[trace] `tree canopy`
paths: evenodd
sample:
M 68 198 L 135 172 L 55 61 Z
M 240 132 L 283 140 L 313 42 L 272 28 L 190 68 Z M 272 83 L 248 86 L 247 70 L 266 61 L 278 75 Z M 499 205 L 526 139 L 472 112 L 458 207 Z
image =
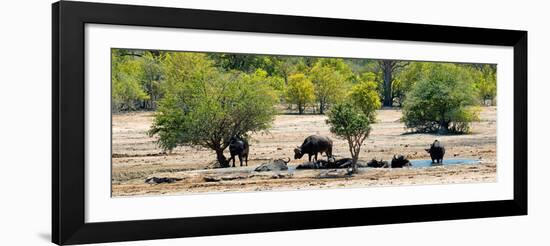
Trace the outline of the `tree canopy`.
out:
M 476 98 L 477 92 L 472 75 L 468 73 L 467 69 L 459 65 L 451 64 L 432 63 L 426 65 L 426 69 L 422 73 L 419 80 L 417 80 L 409 93 L 403 107 L 403 117 L 402 119 L 407 127 L 419 132 L 435 132 L 444 134 L 449 132 L 456 133 L 464 133 L 469 131 L 470 122 L 477 120 L 479 111 L 475 106 L 478 105 Z
M 277 93 L 269 84 L 258 78 L 257 74 L 248 74 L 236 71 L 229 73 L 222 73 L 214 68 L 204 55 L 197 54 L 175 54 L 167 58 L 171 66 L 167 66 L 172 90 L 160 101 L 150 133 L 150 135 L 159 135 L 158 144 L 168 151 L 179 145 L 188 145 L 199 146 L 212 149 L 216 152 L 219 163 L 223 166 L 229 166 L 223 152 L 228 146 L 230 138 L 234 136 L 246 136 L 250 133 L 268 129 L 275 115 L 275 110 L 274 106 L 277 102 Z
M 337 104 L 329 111 L 326 123 L 330 125 L 330 131 L 334 134 L 346 140 L 347 141 L 349 150 L 352 157 L 353 171 L 357 173 L 357 163 L 362 145 L 371 132 L 371 128 L 372 118 L 367 115 L 360 109 L 356 105 L 349 102 L 345 102 Z
M 377 92 L 377 85 L 374 81 L 370 80 L 366 80 L 359 83 L 352 87 L 350 95 L 351 100 L 357 108 L 361 110 L 370 120 L 371 122 L 375 122 L 375 116 L 376 110 L 381 107 L 381 101 L 378 93 Z
M 286 100 L 288 103 L 296 105 L 300 114 L 303 114 L 305 109 L 309 104 L 313 103 L 315 99 L 314 88 L 313 84 L 304 74 L 298 73 L 299 74 L 294 74 L 289 77 L 288 85 L 286 91 Z
M 335 103 L 339 102 L 345 97 L 351 81 L 354 75 L 348 65 L 344 61 L 343 59 L 325 58 L 320 58 L 311 69 L 310 73 L 310 77 L 315 87 L 315 95 L 318 102 L 319 110 L 319 114 L 324 114 L 326 108 Z

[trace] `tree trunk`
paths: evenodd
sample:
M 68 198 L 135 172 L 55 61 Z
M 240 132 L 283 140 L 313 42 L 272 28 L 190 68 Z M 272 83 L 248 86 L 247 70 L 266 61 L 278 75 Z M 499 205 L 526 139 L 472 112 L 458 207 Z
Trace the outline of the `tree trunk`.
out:
M 357 173 L 358 171 L 358 165 L 357 167 L 358 157 L 359 153 L 355 153 L 352 157 L 352 173 Z
M 438 134 L 439 134 L 443 135 L 448 133 L 449 132 L 449 128 L 450 122 L 442 120 L 441 122 L 440 120 L 440 124 Z
M 320 100 L 319 108 L 319 112 L 320 114 L 324 114 L 325 105 L 324 100 Z
M 392 107 L 393 105 L 392 84 L 392 70 L 391 61 L 384 61 L 383 69 L 384 79 L 384 97 L 383 106 L 388 107 Z
M 298 107 L 299 113 L 300 115 L 303 114 L 304 109 L 303 108 L 301 104 L 299 102 Z
M 223 153 L 223 149 L 216 149 L 215 152 L 216 152 L 217 160 L 220 164 L 220 166 L 224 168 L 229 167 L 229 163 L 227 159 L 226 158 Z

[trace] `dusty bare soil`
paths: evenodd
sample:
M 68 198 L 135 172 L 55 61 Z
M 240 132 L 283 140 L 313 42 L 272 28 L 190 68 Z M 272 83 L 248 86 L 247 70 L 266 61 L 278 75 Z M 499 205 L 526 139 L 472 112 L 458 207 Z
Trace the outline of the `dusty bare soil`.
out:
M 458 158 L 479 159 L 481 164 L 437 166 L 424 168 L 382 169 L 361 169 L 359 173 L 351 176 L 339 175 L 335 178 L 325 178 L 327 170 L 296 170 L 276 172 L 253 172 L 253 168 L 272 159 L 293 157 L 293 148 L 301 144 L 305 137 L 313 134 L 328 135 L 334 140 L 333 153 L 338 157 L 350 157 L 346 142 L 333 136 L 325 122 L 326 117 L 322 115 L 278 115 L 269 133 L 259 133 L 252 136 L 248 166 L 222 169 L 210 169 L 209 167 L 215 158 L 214 152 L 207 149 L 188 147 L 178 147 L 170 154 L 164 153 L 155 143 L 155 138 L 149 137 L 146 133 L 150 126 L 153 118 L 153 112 L 144 112 L 113 115 L 112 178 L 112 196 L 123 196 L 173 194 L 181 194 L 203 192 L 221 192 L 277 190 L 318 189 L 398 185 L 417 185 L 482 182 L 496 182 L 496 107 L 484 107 L 481 113 L 481 121 L 473 123 L 471 134 L 442 136 L 427 134 L 409 134 L 400 121 L 401 111 L 393 109 L 379 110 L 377 119 L 370 136 L 364 143 L 360 159 L 369 160 L 373 158 L 388 160 L 395 154 L 404 154 L 410 159 L 428 159 L 429 155 L 424 150 L 434 139 L 438 139 L 444 143 L 446 148 L 446 159 Z M 172 183 L 154 184 L 144 183 L 148 177 L 165 177 L 182 179 Z M 292 167 L 307 161 L 307 155 L 301 160 L 293 160 L 288 164 Z M 209 177 L 215 180 L 208 182 Z

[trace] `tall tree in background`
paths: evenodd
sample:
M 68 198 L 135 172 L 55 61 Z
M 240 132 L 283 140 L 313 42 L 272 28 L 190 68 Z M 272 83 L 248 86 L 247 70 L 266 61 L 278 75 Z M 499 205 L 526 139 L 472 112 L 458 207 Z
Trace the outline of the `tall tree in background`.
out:
M 422 78 L 422 76 L 429 64 L 428 62 L 409 62 L 409 64 L 405 67 L 396 75 L 392 84 L 392 90 L 393 98 L 398 100 L 399 106 L 402 106 L 406 99 L 406 96 L 409 91 L 411 91 L 414 84 Z
M 388 107 L 393 107 L 393 101 L 392 84 L 394 80 L 394 74 L 400 69 L 406 66 L 409 62 L 404 62 L 393 60 L 379 60 L 378 63 L 380 69 L 383 75 L 383 83 L 384 93 L 383 106 Z
M 332 104 L 339 102 L 346 96 L 346 92 L 349 87 L 350 80 L 352 80 L 353 74 L 350 67 L 345 63 L 343 59 L 325 58 L 319 58 L 310 71 L 309 75 L 315 87 L 315 95 L 318 102 L 319 110 L 319 114 L 324 114 L 325 110 Z
M 141 107 L 148 110 L 155 109 L 157 108 L 157 102 L 162 96 L 162 91 L 161 87 L 162 79 L 162 62 L 164 58 L 164 52 L 158 51 L 146 51 L 141 58 L 143 70 L 143 77 L 142 81 L 143 87 L 148 96 L 147 100 L 143 100 Z
M 271 60 L 274 67 L 275 74 L 282 78 L 287 86 L 290 75 L 297 73 L 306 73 L 309 69 L 304 58 L 303 57 L 281 56 L 272 56 Z
M 364 80 L 357 84 L 352 87 L 349 97 L 356 108 L 361 110 L 369 119 L 371 123 L 375 122 L 376 114 L 376 110 L 380 108 L 381 106 L 380 98 L 377 91 L 377 84 L 372 80 Z
M 136 109 L 136 101 L 149 99 L 149 97 L 143 89 L 141 84 L 144 74 L 141 61 L 130 55 L 124 55 L 126 51 L 113 49 L 111 55 L 112 61 L 111 63 L 112 97 L 113 102 L 112 107 L 112 111 L 124 111 Z
M 314 86 L 312 82 L 303 74 L 299 73 L 300 74 L 294 74 L 289 77 L 289 81 L 286 90 L 286 100 L 288 103 L 297 105 L 298 110 L 299 114 L 303 114 L 306 106 L 309 104 L 314 102 L 315 98 L 314 90 Z
M 487 105 L 495 105 L 496 95 L 497 91 L 496 78 L 496 65 L 492 64 L 477 64 L 473 66 L 476 69 L 477 73 L 475 73 L 475 85 L 478 91 L 479 97 L 482 104 Z

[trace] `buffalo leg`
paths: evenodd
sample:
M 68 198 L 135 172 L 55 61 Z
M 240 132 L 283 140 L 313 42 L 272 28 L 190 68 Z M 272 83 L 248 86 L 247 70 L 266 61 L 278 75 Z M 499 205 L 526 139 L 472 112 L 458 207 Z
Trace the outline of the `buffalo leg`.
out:
M 245 157 L 245 165 L 248 166 L 247 164 L 248 158 L 248 154 L 247 154 L 243 157 Z
M 235 167 L 235 157 L 233 154 L 231 158 L 232 162 L 232 167 Z
M 243 163 L 242 158 L 242 154 L 240 154 L 238 155 L 240 164 L 241 168 L 243 165 L 242 166 Z

